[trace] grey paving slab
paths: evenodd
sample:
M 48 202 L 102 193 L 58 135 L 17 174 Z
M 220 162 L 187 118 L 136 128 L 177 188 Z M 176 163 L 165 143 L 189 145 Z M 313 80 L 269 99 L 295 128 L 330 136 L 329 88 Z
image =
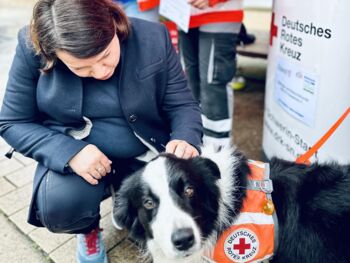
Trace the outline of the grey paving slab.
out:
M 28 184 L 32 182 L 34 177 L 34 173 L 36 168 L 36 163 L 34 163 L 30 165 L 22 168 L 6 175 L 5 178 L 14 185 L 19 188 Z
M 104 230 L 103 231 L 102 233 L 105 244 L 107 251 L 114 247 L 117 244 L 128 235 L 126 231 L 119 231 L 115 228 L 114 227 L 111 222 L 111 218 L 110 213 L 103 218 L 102 219 L 100 223 L 100 227 Z
M 15 213 L 11 216 L 9 218 L 23 233 L 27 235 L 28 234 L 34 230 L 36 229 L 36 227 L 27 223 L 27 218 L 28 214 L 29 206 L 26 207 Z
M 101 217 L 103 217 L 110 213 L 112 209 L 112 198 L 110 198 L 112 197 L 108 198 L 101 203 L 100 208 L 100 213 Z
M 5 140 L 1 137 L 0 138 L 0 148 L 2 146 L 6 146 L 7 144 Z
M 9 147 L 6 143 L 1 145 L 0 146 L 0 161 L 6 160 L 9 159 L 5 157 L 5 155 L 8 151 L 10 147 L 10 145 Z
M 0 208 L 7 216 L 11 216 L 13 214 L 29 205 L 31 197 L 32 191 L 32 185 L 31 183 L 21 188 L 19 188 L 15 190 L 4 196 L 0 197 Z
M 6 178 L 0 177 L 0 197 L 14 190 L 15 188 L 15 186 L 5 179 Z
M 48 254 L 62 245 L 75 236 L 71 234 L 56 234 L 49 231 L 45 228 L 38 228 L 31 232 L 30 232 L 29 236 L 34 242 L 40 246 L 40 248 L 44 250 Z
M 150 263 L 150 261 L 146 259 L 143 258 L 139 252 L 139 250 L 133 243 L 128 240 L 126 240 L 120 244 L 108 253 L 108 257 L 111 263 Z
M 43 263 L 50 262 L 37 248 L 35 244 L 31 242 L 14 227 L 8 220 L 4 215 L 0 213 L 0 249 L 0 262 L 19 263 L 30 263 L 28 262 Z
M 24 167 L 24 165 L 18 161 L 14 159 L 7 159 L 7 158 L 0 161 L 0 177 L 4 176 L 19 169 Z
M 51 253 L 49 255 L 52 260 L 56 263 L 75 263 L 76 261 L 76 238 L 74 237 L 60 246 L 55 250 Z
M 36 161 L 30 158 L 26 157 L 21 154 L 17 152 L 16 151 L 13 155 L 13 158 L 17 160 L 21 163 L 26 166 L 31 164 L 36 163 Z

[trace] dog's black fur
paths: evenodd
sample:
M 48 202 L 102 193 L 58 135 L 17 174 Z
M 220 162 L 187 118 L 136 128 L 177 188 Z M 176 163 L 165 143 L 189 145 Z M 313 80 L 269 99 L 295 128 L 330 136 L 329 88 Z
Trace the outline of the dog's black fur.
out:
M 272 158 L 270 163 L 271 175 L 274 189 L 272 196 L 275 206 L 279 223 L 278 248 L 273 258 L 274 262 L 286 262 L 311 263 L 334 262 L 345 263 L 350 261 L 350 165 L 339 165 L 335 163 L 304 165 Z M 165 158 L 167 174 L 172 197 L 181 209 L 192 216 L 202 233 L 202 240 L 206 240 L 215 230 L 218 235 L 229 226 L 222 222 L 220 229 L 217 223 L 220 192 L 220 188 L 215 182 L 221 177 L 219 167 L 210 159 L 201 157 L 185 160 L 167 154 L 157 158 Z M 114 209 L 114 219 L 123 227 L 127 228 L 133 238 L 142 243 L 152 239 L 153 235 L 150 225 L 157 214 L 157 205 L 160 201 L 150 190 L 142 178 L 143 169 L 125 180 L 119 190 Z M 237 151 L 232 149 L 232 160 L 237 160 L 231 165 L 235 167 L 233 174 L 235 185 L 230 206 L 227 211 L 228 217 L 234 221 L 240 211 L 244 197 L 249 171 L 246 158 Z M 187 185 L 192 185 L 195 194 L 191 198 L 187 198 L 182 194 Z M 145 209 L 144 204 L 145 198 L 150 196 L 155 203 L 155 209 Z
M 346 165 L 342 166 L 334 163 L 326 164 L 314 164 L 310 166 L 302 165 L 275 159 L 271 160 L 271 172 L 274 188 L 272 196 L 276 209 L 277 216 L 279 221 L 279 248 L 274 258 L 276 262 L 350 262 L 349 236 L 350 234 L 350 165 Z

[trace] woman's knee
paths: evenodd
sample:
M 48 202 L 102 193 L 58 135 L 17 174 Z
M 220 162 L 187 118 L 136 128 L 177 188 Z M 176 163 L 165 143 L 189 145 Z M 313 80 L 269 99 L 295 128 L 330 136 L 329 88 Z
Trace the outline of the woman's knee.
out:
M 75 174 L 64 175 L 51 171 L 49 171 L 43 179 L 39 187 L 36 197 L 37 214 L 42 224 L 52 232 L 63 233 L 79 233 L 79 230 L 85 229 L 99 220 L 99 205 L 103 195 L 103 188 L 102 184 L 96 187 L 89 184 L 80 177 Z

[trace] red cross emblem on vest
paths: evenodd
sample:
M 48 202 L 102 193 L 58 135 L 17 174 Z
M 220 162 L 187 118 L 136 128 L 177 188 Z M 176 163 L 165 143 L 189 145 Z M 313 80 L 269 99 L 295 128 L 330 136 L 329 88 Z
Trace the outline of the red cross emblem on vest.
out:
M 234 244 L 233 248 L 235 249 L 233 250 L 239 250 L 238 254 L 245 254 L 245 252 L 246 250 L 251 248 L 251 244 L 246 244 L 245 242 L 245 238 L 240 238 L 238 244 Z

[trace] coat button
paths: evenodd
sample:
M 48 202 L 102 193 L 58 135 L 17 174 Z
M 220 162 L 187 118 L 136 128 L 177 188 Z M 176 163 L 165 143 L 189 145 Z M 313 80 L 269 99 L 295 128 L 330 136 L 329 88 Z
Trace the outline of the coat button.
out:
M 156 142 L 156 139 L 152 137 L 151 139 L 150 137 L 150 141 L 154 143 Z
M 137 120 L 137 115 L 135 114 L 133 114 L 129 116 L 129 122 L 133 123 L 134 122 Z

